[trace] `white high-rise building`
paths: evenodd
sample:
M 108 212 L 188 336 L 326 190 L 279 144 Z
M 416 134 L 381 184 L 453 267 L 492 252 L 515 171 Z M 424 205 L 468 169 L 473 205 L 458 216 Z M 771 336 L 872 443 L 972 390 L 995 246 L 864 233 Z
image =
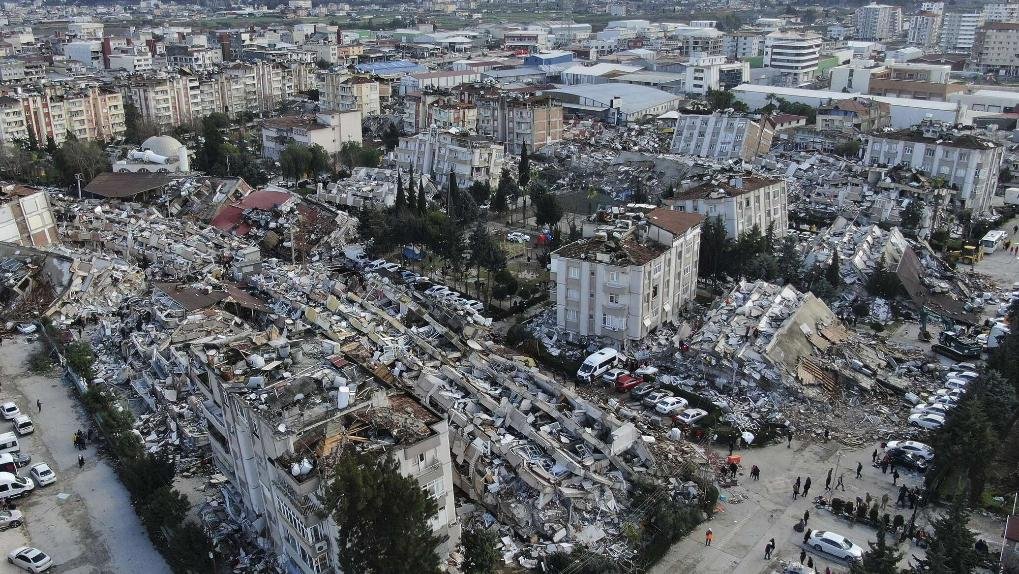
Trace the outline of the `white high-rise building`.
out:
M 855 12 L 856 38 L 862 40 L 874 40 L 881 41 L 894 38 L 902 31 L 902 12 L 901 7 L 872 3 L 859 8 Z
M 987 4 L 983 7 L 984 22 L 1019 22 L 1019 1 Z
M 812 32 L 777 31 L 769 34 L 765 37 L 764 67 L 776 70 L 788 77 L 788 84 L 798 85 L 810 82 L 816 77 L 822 42 L 820 35 Z
M 940 45 L 942 51 L 954 53 L 971 53 L 977 29 L 983 24 L 983 14 L 979 12 L 951 12 L 944 15 L 941 28 Z
M 911 18 L 910 25 L 907 35 L 908 43 L 925 48 L 934 48 L 939 42 L 943 16 L 940 12 L 921 12 Z

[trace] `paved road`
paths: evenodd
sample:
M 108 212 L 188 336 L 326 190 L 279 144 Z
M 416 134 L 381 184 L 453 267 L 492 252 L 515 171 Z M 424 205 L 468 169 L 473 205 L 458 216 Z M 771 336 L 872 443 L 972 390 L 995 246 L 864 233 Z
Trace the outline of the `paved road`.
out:
M 0 349 L 0 400 L 12 400 L 35 421 L 35 433 L 21 439 L 22 450 L 30 454 L 34 462 L 48 462 L 58 477 L 57 483 L 36 490 L 17 503 L 25 517 L 25 526 L 0 533 L 0 550 L 4 555 L 13 548 L 23 545 L 35 546 L 50 554 L 61 573 L 170 573 L 169 569 L 149 540 L 131 505 L 127 492 L 111 467 L 103 460 L 97 459 L 93 448 L 83 452 L 88 463 L 79 471 L 77 460 L 79 452 L 72 444 L 74 431 L 87 425 L 84 413 L 69 389 L 58 380 L 56 371 L 43 377 L 26 372 L 27 357 L 37 346 L 20 338 L 14 342 L 7 338 Z M 4 561 L 0 562 L 0 574 L 22 572 Z M 9 424 L 0 421 L 0 431 L 7 432 Z M 36 400 L 42 401 L 42 411 L 38 412 Z

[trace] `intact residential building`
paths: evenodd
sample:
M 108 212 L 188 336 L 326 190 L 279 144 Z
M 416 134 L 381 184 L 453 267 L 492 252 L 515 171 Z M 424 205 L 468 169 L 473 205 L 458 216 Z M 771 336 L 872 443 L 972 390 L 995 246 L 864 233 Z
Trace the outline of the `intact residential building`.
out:
M 319 87 L 320 99 L 320 105 L 323 110 L 348 111 L 359 111 L 363 116 L 372 115 L 377 115 L 381 113 L 380 86 L 378 82 L 366 76 L 353 76 L 341 73 L 328 73 L 323 76 Z
M 786 79 L 785 84 L 796 86 L 811 82 L 817 75 L 822 39 L 818 34 L 811 32 L 777 31 L 769 34 L 765 37 L 764 60 L 764 67 L 777 71 Z
M 787 233 L 788 219 L 787 187 L 784 179 L 737 175 L 716 178 L 676 194 L 673 198 L 663 200 L 671 209 L 682 212 L 699 214 L 708 218 L 721 217 L 728 237 L 735 238 L 757 226 L 762 235 L 771 227 L 776 237 L 782 237 Z
M 405 95 L 409 93 L 421 91 L 428 88 L 451 88 L 466 83 L 473 83 L 481 80 L 480 72 L 468 70 L 461 71 L 440 71 L 408 74 L 400 79 L 400 94 Z
M 552 253 L 550 281 L 554 286 L 550 296 L 555 303 L 557 325 L 574 336 L 599 337 L 624 350 L 667 322 L 678 323 L 682 312 L 695 297 L 698 268 L 702 215 L 658 208 L 632 219 L 601 217 L 590 225 L 584 224 L 586 238 L 562 247 Z
M 867 93 L 871 95 L 937 101 L 948 101 L 948 95 L 965 90 L 965 84 L 950 82 L 951 67 L 946 65 L 911 63 L 890 63 L 885 65 L 884 69 L 871 76 Z
M 416 174 L 429 176 L 441 190 L 447 186 L 451 169 L 455 173 L 459 189 L 466 189 L 476 181 L 488 183 L 494 190 L 497 185 L 505 159 L 503 146 L 481 137 L 439 131 L 438 129 L 431 129 L 426 132 L 407 137 L 401 137 L 393 156 L 400 169 L 406 170 L 413 169 Z
M 734 31 L 726 35 L 724 39 L 724 52 L 726 56 L 739 59 L 756 57 L 762 55 L 764 48 L 764 37 L 763 33 L 755 31 Z
M 933 49 L 939 45 L 943 15 L 939 12 L 921 12 L 911 17 L 907 38 L 908 43 L 912 45 L 919 46 L 925 49 Z
M 972 50 L 977 30 L 984 22 L 983 12 L 948 12 L 943 16 L 940 40 L 940 49 L 945 52 L 969 54 Z
M 319 113 L 312 117 L 298 116 L 286 116 L 264 120 L 261 125 L 263 149 L 262 156 L 276 161 L 287 146 L 293 143 L 306 146 L 319 145 L 330 155 L 339 152 L 344 143 L 351 142 L 360 144 L 362 140 L 361 116 L 358 111 L 346 112 Z
M 681 114 L 677 120 L 671 149 L 672 153 L 723 160 L 730 159 L 740 159 L 751 161 L 759 155 L 767 153 L 771 148 L 774 132 L 772 128 L 745 115 L 734 113 L 715 112 L 711 114 Z
M 1004 155 L 1002 145 L 971 134 L 955 135 L 950 125 L 931 120 L 925 120 L 912 129 L 875 133 L 870 136 L 863 160 L 865 164 L 891 166 L 903 164 L 922 171 L 931 176 L 943 178 L 949 187 L 955 190 L 951 199 L 954 207 L 970 209 L 976 214 L 988 211 L 995 191 Z
M 874 40 L 883 41 L 897 37 L 902 29 L 902 12 L 901 7 L 872 3 L 856 9 L 855 14 L 856 38 L 862 40 Z
M 994 74 L 1000 77 L 1014 77 L 1019 76 L 1019 22 L 990 22 L 980 27 L 976 33 L 970 65 L 983 73 Z
M 547 96 L 539 96 L 527 97 L 511 95 L 501 95 L 477 99 L 477 131 L 479 135 L 504 143 L 510 153 L 519 154 L 523 145 L 530 151 L 535 151 L 552 144 L 562 141 L 563 125 L 563 108 L 559 102 Z
M 21 104 L 20 118 L 9 99 L 5 99 L 4 113 L 6 126 L 0 130 L 0 136 L 7 137 L 7 133 L 16 134 L 19 121 L 24 120 L 26 129 L 32 129 L 37 140 L 43 146 L 49 137 L 59 146 L 65 140 L 69 132 L 79 139 L 115 140 L 123 137 L 125 130 L 123 102 L 121 94 L 103 87 L 91 85 L 75 85 L 52 84 L 41 87 L 39 92 L 8 92 L 8 96 Z M 0 142 L 11 143 L 4 138 Z

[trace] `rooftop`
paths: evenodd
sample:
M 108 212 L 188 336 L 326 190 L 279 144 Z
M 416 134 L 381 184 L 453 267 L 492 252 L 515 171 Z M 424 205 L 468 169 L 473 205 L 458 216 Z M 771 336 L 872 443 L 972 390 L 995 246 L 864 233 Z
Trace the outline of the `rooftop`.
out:
M 606 239 L 592 238 L 582 239 L 557 249 L 554 254 L 564 258 L 575 259 L 588 259 L 618 266 L 643 265 L 653 260 L 666 251 L 667 247 L 655 242 L 640 242 L 632 236 L 627 236 L 621 239 Z
M 690 200 L 711 198 L 734 197 L 772 185 L 783 182 L 781 179 L 756 176 L 741 177 L 737 176 L 706 182 L 675 195 L 674 198 L 678 200 Z
M 647 219 L 650 224 L 663 229 L 675 235 L 682 235 L 690 229 L 699 225 L 704 221 L 705 217 L 698 213 L 692 213 L 676 211 L 664 207 L 653 210 L 647 214 Z

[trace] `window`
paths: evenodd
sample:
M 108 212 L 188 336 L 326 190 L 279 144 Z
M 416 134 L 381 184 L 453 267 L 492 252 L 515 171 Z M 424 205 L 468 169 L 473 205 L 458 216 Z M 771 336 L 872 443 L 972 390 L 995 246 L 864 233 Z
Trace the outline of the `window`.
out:
M 614 282 L 619 282 L 620 278 L 620 275 L 618 271 L 609 271 L 608 276 L 608 280 Z
M 620 300 L 619 294 L 615 293 L 610 293 L 608 298 L 609 302 L 610 303 L 614 304 L 618 304 Z
M 652 286 L 651 298 L 653 300 L 657 299 L 659 292 L 659 286 L 656 284 Z
M 566 296 L 568 300 L 575 300 L 573 301 L 579 300 L 579 290 L 575 289 L 567 289 Z
M 935 149 L 933 148 L 927 148 L 924 153 L 925 157 L 934 157 L 935 155 Z
M 578 311 L 575 309 L 566 309 L 565 314 L 566 321 L 574 322 L 578 320 Z
M 572 267 L 572 266 L 568 268 L 568 275 L 570 279 L 579 279 L 580 273 L 580 271 L 579 267 Z

